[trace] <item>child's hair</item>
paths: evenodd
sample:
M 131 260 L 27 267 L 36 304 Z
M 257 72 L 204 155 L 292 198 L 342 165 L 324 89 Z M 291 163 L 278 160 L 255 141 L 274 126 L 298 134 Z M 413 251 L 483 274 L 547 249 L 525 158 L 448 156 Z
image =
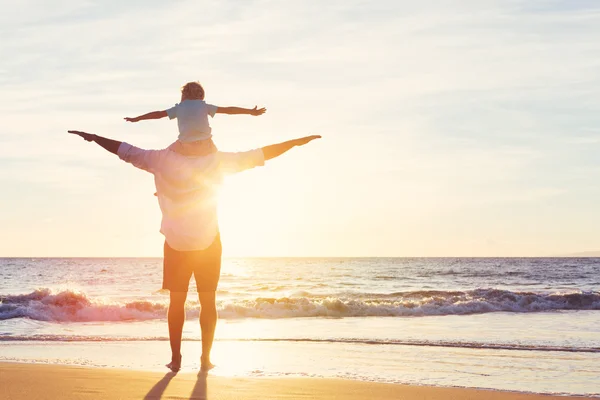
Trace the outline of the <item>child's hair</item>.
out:
M 188 82 L 181 88 L 182 94 L 182 100 L 188 99 L 191 100 L 204 100 L 205 94 L 204 90 L 202 86 L 199 82 Z

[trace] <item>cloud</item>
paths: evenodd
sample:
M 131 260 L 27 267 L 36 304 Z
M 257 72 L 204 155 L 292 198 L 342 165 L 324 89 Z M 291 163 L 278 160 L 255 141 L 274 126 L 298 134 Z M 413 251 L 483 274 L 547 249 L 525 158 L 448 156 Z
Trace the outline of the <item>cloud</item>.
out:
M 566 220 L 577 206 L 592 214 L 596 211 L 579 199 L 600 200 L 589 184 L 600 177 L 598 126 L 600 122 L 599 63 L 600 6 L 592 1 L 473 0 L 425 2 L 403 1 L 283 1 L 261 0 L 244 3 L 228 0 L 201 7 L 196 1 L 90 2 L 32 0 L 9 3 L 0 19 L 3 33 L 11 32 L 11 39 L 0 42 L 3 63 L 0 73 L 0 180 L 11 185 L 29 185 L 32 191 L 69 190 L 83 202 L 108 191 L 104 180 L 142 192 L 140 176 L 100 150 L 65 135 L 67 129 L 87 130 L 150 148 L 167 146 L 176 136 L 175 124 L 164 121 L 125 125 L 122 117 L 168 107 L 179 100 L 179 86 L 190 79 L 203 81 L 210 101 L 224 105 L 266 104 L 270 112 L 259 119 L 216 117 L 212 122 L 217 144 L 228 149 L 244 149 L 315 131 L 325 135 L 323 143 L 301 157 L 278 161 L 275 170 L 247 180 L 267 191 L 266 178 L 279 182 L 280 190 L 292 192 L 294 183 L 281 178 L 287 174 L 311 186 L 316 198 L 304 222 L 335 221 L 334 231 L 342 231 L 351 213 L 359 215 L 365 228 L 384 231 L 389 220 L 403 221 L 402 230 L 418 232 L 414 241 L 429 242 L 428 232 L 418 231 L 419 218 L 444 215 L 445 219 L 430 229 L 443 231 L 469 217 L 469 209 L 493 211 L 482 215 L 479 236 L 494 238 L 500 251 L 516 241 L 502 240 L 484 229 L 501 223 L 498 216 L 513 213 L 515 227 L 535 205 L 539 209 L 551 203 L 557 219 Z M 381 205 L 369 222 L 364 204 Z M 542 238 L 527 242 L 540 249 L 545 246 Z M 552 222 L 539 219 L 540 230 L 548 229 Z M 308 236 L 297 239 L 300 244 L 314 239 Z M 296 174 L 300 158 L 303 175 Z M 18 198 L 8 205 L 18 209 Z M 366 242 L 364 249 L 379 247 Z M 328 216 L 318 208 L 324 203 Z

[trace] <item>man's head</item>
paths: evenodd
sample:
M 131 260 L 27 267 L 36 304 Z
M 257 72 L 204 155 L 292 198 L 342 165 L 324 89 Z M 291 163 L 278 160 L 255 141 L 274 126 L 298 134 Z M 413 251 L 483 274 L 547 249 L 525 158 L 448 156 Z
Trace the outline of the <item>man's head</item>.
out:
M 188 82 L 182 87 L 181 92 L 182 92 L 181 101 L 188 100 L 204 100 L 205 94 L 204 90 L 202 86 L 199 82 Z

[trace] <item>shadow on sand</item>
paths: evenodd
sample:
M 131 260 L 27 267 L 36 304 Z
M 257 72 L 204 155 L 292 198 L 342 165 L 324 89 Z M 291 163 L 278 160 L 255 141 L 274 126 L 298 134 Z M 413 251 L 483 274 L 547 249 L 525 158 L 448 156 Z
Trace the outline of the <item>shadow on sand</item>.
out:
M 207 372 L 202 372 L 202 371 L 198 373 L 196 382 L 190 397 L 190 399 L 199 400 L 207 400 L 207 379 L 208 375 Z
M 163 393 L 170 382 L 176 375 L 177 373 L 173 372 L 165 373 L 165 376 L 153 386 L 143 399 L 146 400 L 156 400 L 161 399 Z
M 178 373 L 173 372 L 169 372 L 151 388 L 144 398 L 144 400 L 160 400 L 170 382 Z M 197 374 L 197 379 L 189 399 L 200 400 L 207 400 L 207 372 L 201 372 Z

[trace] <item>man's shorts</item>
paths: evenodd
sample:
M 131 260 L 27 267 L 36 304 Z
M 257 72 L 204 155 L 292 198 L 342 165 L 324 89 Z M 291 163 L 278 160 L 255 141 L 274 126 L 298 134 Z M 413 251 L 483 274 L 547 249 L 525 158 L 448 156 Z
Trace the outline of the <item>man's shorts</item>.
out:
M 192 274 L 194 275 L 198 292 L 212 292 L 216 291 L 220 276 L 222 248 L 220 239 L 220 235 L 217 235 L 213 243 L 207 249 L 196 251 L 178 251 L 171 248 L 165 240 L 164 249 L 163 278 L 163 289 L 167 289 L 173 292 L 187 292 Z

